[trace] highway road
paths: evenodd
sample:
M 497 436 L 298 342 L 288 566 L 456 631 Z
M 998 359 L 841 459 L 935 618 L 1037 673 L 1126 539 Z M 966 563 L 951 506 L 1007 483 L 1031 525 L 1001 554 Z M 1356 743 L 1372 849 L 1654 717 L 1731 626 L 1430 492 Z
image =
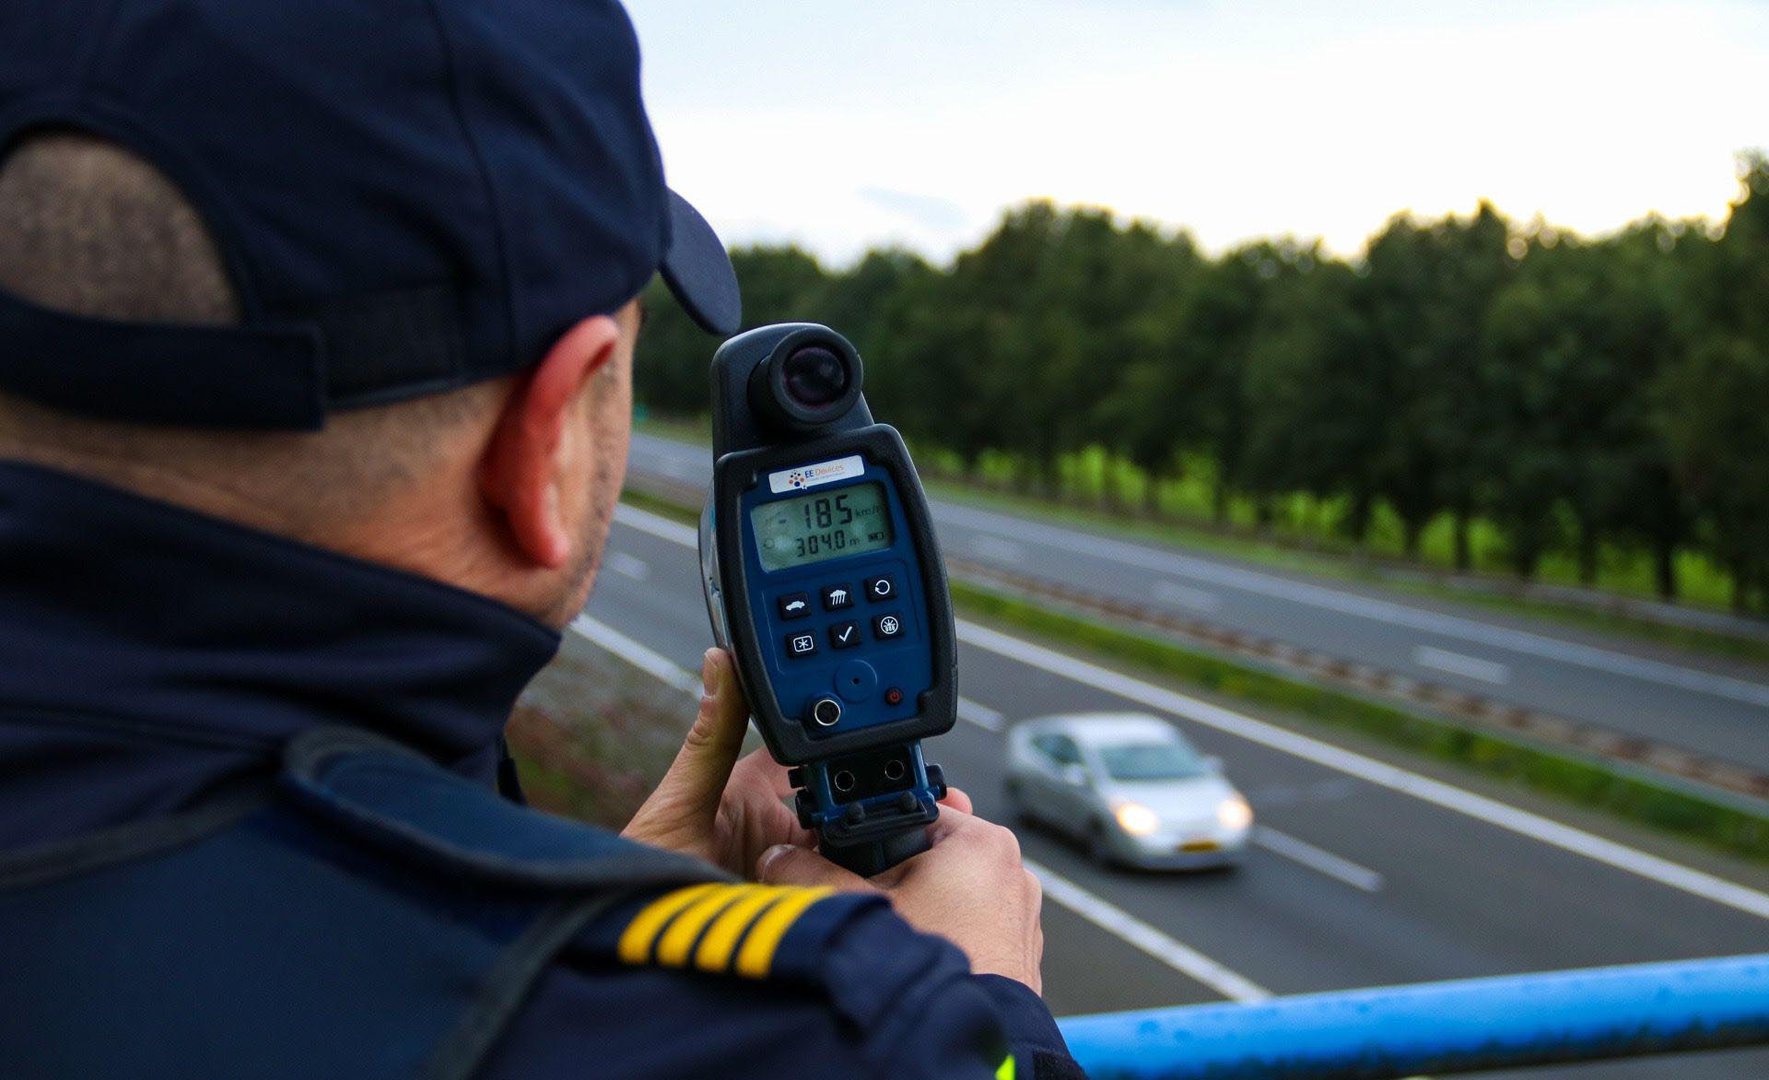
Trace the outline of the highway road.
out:
M 1404 676 L 1472 692 L 1487 698 L 1598 725 L 1757 769 L 1769 769 L 1769 674 L 1758 668 L 1603 637 L 1560 626 L 1381 590 L 1287 574 L 1239 562 L 935 499 L 931 508 L 944 551 L 951 557 L 1075 586 L 1100 596 L 1124 599 Z M 704 488 L 711 473 L 708 449 L 641 433 L 634 441 L 630 472 Z
M 1021 828 L 1021 844 L 1046 884 L 1047 997 L 1060 1014 L 1562 968 L 1761 951 L 1769 937 L 1769 896 L 1760 880 L 1726 880 L 1466 790 L 977 626 L 960 624 L 960 724 L 928 748 L 986 817 L 1002 813 L 1003 725 L 1027 716 L 1061 710 L 1138 708 L 1173 718 L 1205 753 L 1219 755 L 1256 810 L 1259 831 L 1242 867 L 1227 873 L 1169 876 L 1101 871 L 1064 842 Z M 665 680 L 690 686 L 709 640 L 691 529 L 623 506 L 592 598 L 566 648 L 612 666 L 634 664 Z M 1769 1051 L 1749 1051 L 1502 1074 L 1580 1080 L 1734 1080 L 1769 1075 Z

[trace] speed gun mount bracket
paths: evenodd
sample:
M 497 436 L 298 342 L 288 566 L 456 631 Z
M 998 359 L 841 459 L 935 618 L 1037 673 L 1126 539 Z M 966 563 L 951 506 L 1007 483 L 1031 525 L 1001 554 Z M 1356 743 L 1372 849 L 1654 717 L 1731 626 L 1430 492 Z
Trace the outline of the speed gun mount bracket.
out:
M 858 354 L 840 334 L 816 324 L 782 324 L 755 329 L 725 342 L 712 360 L 714 481 L 699 533 L 706 601 L 717 643 L 730 651 L 757 726 L 774 758 L 790 768 L 799 821 L 817 834 L 823 855 L 864 877 L 876 874 L 923 850 L 946 788 L 940 768 L 925 761 L 920 740 L 951 730 L 957 713 L 955 632 L 949 590 L 920 480 L 898 431 L 874 420 L 861 392 L 862 368 Z

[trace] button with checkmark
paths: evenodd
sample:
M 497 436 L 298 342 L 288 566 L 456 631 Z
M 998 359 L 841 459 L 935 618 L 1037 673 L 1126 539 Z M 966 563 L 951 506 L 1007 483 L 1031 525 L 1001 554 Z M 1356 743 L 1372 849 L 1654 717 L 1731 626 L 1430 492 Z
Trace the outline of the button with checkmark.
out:
M 837 649 L 849 648 L 858 645 L 862 639 L 857 622 L 848 621 L 835 624 L 829 628 L 828 634 L 831 647 Z

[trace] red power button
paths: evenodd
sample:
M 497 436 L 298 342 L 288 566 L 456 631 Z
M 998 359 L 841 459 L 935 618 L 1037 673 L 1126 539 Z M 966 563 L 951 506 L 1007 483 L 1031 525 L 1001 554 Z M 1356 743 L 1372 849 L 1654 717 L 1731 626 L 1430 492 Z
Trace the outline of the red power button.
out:
M 887 704 L 893 706 L 900 704 L 903 700 L 903 692 L 898 688 L 893 687 L 886 690 L 884 695 L 884 699 Z

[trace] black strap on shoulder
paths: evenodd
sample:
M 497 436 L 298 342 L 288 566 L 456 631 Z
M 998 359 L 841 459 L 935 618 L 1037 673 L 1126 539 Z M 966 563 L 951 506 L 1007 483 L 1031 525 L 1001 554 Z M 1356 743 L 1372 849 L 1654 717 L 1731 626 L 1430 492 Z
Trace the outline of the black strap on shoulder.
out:
M 224 795 L 194 810 L 156 817 L 18 851 L 0 858 L 0 889 L 15 889 L 63 879 L 192 843 L 221 832 L 269 803 L 269 791 L 260 786 Z
M 556 907 L 534 923 L 517 941 L 507 948 L 481 986 L 473 1006 L 438 1047 L 422 1073 L 423 1080 L 467 1080 L 476 1073 L 498 1038 L 503 1034 L 527 998 L 533 986 L 559 951 L 594 919 L 627 897 L 626 892 L 614 892 L 586 901 Z

